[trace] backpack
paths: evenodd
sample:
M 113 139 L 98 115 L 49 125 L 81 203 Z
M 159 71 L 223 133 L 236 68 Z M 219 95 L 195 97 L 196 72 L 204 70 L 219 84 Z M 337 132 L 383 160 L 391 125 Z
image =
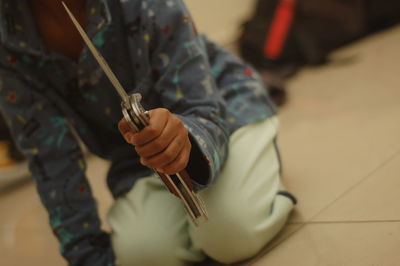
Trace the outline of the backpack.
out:
M 325 63 L 330 52 L 335 49 L 370 33 L 392 25 L 400 21 L 400 0 L 387 0 L 383 1 L 377 0 L 258 0 L 255 11 L 251 19 L 244 23 L 243 32 L 239 39 L 239 50 L 243 58 L 259 68 L 275 69 L 287 64 L 293 64 L 298 65 L 309 64 L 313 65 Z

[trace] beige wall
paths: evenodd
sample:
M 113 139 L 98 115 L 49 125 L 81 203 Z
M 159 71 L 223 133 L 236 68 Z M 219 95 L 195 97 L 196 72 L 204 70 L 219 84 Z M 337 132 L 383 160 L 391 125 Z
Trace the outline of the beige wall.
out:
M 191 12 L 196 22 L 199 31 L 207 34 L 213 40 L 223 45 L 228 45 L 233 42 L 240 31 L 240 26 L 247 17 L 251 15 L 256 0 L 184 0 Z

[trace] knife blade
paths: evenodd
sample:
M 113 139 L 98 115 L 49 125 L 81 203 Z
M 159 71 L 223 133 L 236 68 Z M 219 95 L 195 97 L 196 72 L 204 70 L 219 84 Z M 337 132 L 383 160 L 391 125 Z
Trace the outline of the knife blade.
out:
M 100 66 L 121 98 L 121 106 L 124 117 L 133 129 L 138 132 L 149 124 L 149 114 L 144 109 L 140 103 L 141 99 L 141 95 L 137 93 L 130 95 L 128 95 L 102 55 L 98 51 L 89 38 L 86 33 L 65 3 L 62 0 L 61 2 L 66 11 L 85 43 Z M 191 180 L 186 170 L 182 170 L 182 171 L 173 175 L 167 175 L 159 172 L 153 169 L 158 175 L 171 193 L 178 197 L 182 202 L 186 211 L 194 224 L 198 226 L 198 222 L 200 218 L 208 219 L 207 212 L 204 203 L 199 196 L 194 192 Z

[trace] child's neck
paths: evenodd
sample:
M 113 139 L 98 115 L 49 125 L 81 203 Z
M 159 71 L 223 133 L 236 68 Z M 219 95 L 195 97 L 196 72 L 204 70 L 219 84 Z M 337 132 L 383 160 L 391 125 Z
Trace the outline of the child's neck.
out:
M 44 15 L 51 17 L 57 18 L 59 20 L 64 21 L 69 19 L 64 8 L 61 4 L 62 0 L 29 0 L 30 4 L 32 8 Z M 86 0 L 63 0 L 72 13 L 78 16 L 84 12 L 85 12 Z
M 64 8 L 61 3 L 61 0 L 30 0 L 30 4 L 33 16 L 35 20 L 38 31 L 47 47 L 51 50 L 55 51 L 73 59 L 78 61 L 78 59 L 83 47 L 83 41 Z M 84 27 L 86 23 L 86 0 L 65 0 L 65 2 L 68 7 L 75 16 L 81 25 Z

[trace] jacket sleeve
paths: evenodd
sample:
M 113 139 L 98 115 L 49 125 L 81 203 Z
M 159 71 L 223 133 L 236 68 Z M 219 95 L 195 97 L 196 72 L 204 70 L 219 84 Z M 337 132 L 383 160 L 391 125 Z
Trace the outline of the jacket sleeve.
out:
M 42 202 L 48 211 L 51 228 L 59 241 L 62 254 L 68 261 L 70 265 L 114 265 L 114 255 L 112 251 L 108 234 L 101 231 L 95 202 L 88 182 L 85 176 L 85 164 L 81 150 L 77 141 L 71 131 L 67 120 L 57 108 L 55 104 L 49 101 L 21 76 L 11 70 L 0 67 L 0 104 L 2 112 L 7 121 L 15 141 L 28 160 L 30 169 Z
M 146 28 L 150 29 L 149 39 L 151 64 L 153 77 L 156 81 L 155 86 L 156 92 L 160 94 L 163 106 L 167 108 L 172 112 L 180 116 L 189 132 L 192 143 L 192 150 L 189 164 L 187 168 L 198 189 L 205 187 L 217 177 L 227 156 L 229 134 L 225 120 L 225 103 L 217 89 L 211 70 L 203 40 L 198 34 L 192 19 L 187 9 L 181 0 L 162 1 L 154 0 L 147 5 L 142 6 L 145 10 L 145 18 Z

